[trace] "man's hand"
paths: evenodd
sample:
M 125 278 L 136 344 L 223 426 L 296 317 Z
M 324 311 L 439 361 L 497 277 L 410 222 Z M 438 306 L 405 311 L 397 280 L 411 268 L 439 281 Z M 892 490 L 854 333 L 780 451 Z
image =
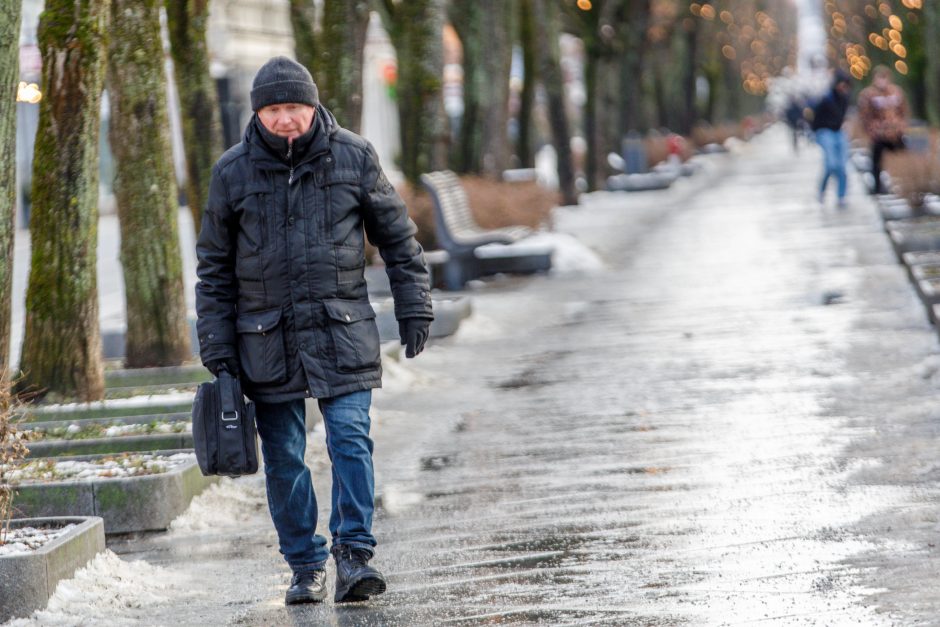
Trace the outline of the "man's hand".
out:
M 234 377 L 238 377 L 240 373 L 240 370 L 237 358 L 233 357 L 228 357 L 228 358 L 212 360 L 206 362 L 205 366 L 214 376 L 218 377 L 220 371 L 224 370 Z
M 402 345 L 406 345 L 406 358 L 412 358 L 421 353 L 428 338 L 431 320 L 426 318 L 406 318 L 399 321 L 399 332 Z

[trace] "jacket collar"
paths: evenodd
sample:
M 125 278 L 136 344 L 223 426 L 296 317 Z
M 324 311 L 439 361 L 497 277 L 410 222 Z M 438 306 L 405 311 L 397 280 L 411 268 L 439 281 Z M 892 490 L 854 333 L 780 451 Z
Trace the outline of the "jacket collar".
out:
M 286 138 L 279 137 L 267 131 L 254 113 L 246 128 L 243 140 L 247 144 L 250 159 L 261 169 L 272 170 L 289 170 L 292 162 L 288 157 L 288 143 Z M 295 139 L 291 157 L 295 171 L 302 165 L 329 151 L 332 137 L 340 128 L 333 114 L 321 104 L 317 106 L 317 112 L 310 130 L 303 135 Z

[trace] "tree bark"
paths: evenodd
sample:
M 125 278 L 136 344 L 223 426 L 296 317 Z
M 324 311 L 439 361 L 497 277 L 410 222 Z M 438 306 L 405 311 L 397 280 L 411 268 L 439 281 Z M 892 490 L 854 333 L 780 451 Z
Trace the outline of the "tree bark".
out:
M 319 89 L 320 100 L 336 117 L 342 126 L 356 132 L 361 129 L 364 49 L 370 14 L 368 1 L 357 1 L 323 0 L 322 17 L 318 29 L 312 0 L 291 0 L 290 13 L 295 42 L 295 55 L 298 61 L 309 69 Z
M 127 321 L 125 366 L 130 367 L 168 366 L 181 364 L 190 354 L 178 229 L 176 185 L 173 171 L 166 97 L 166 85 L 159 20 L 159 0 L 112 0 L 112 24 L 108 68 L 108 81 L 111 109 L 110 142 L 116 163 L 115 191 L 121 231 L 121 258 L 125 282 Z
M 38 34 L 43 61 L 42 98 L 35 150 L 32 193 L 33 209 L 31 220 L 32 260 L 26 304 L 27 314 L 19 390 L 87 401 L 101 399 L 104 389 L 96 275 L 99 111 L 105 72 L 110 9 L 108 0 L 46 0 Z
M 465 119 L 461 129 L 461 141 L 474 148 L 464 163 L 466 171 L 479 172 L 495 181 L 509 165 L 510 148 L 507 130 L 508 116 L 509 76 L 512 52 L 512 27 L 515 10 L 514 2 L 503 0 L 481 0 L 460 15 L 469 22 L 462 26 L 455 20 L 464 48 L 464 75 Z
M 927 120 L 934 126 L 940 126 L 940 2 L 924 2 L 923 15 L 924 20 L 926 51 L 926 68 L 925 85 L 927 94 L 926 98 Z
M 207 200 L 211 169 L 223 150 L 222 128 L 216 88 L 210 73 L 206 34 L 209 10 L 209 0 L 165 0 L 167 22 L 176 82 L 180 98 L 182 131 L 185 148 L 187 178 L 186 185 L 186 195 L 197 234 L 201 226 L 201 217 Z
M 537 44 L 535 33 L 532 0 L 519 0 L 519 34 L 521 45 L 524 75 L 517 117 L 518 125 L 518 133 L 516 153 L 520 167 L 527 168 L 533 166 L 532 137 L 532 115 L 535 91 L 537 66 L 535 61 Z
M 0 386 L 7 387 L 9 383 L 8 371 L 10 358 L 11 302 L 15 230 L 16 188 L 16 96 L 19 72 L 19 40 L 22 4 L 15 2 L 8 3 L 8 9 L 0 15 L 0 85 L 4 86 L 0 94 L 0 376 Z M 0 398 L 6 396 L 0 390 Z
M 295 59 L 312 72 L 316 64 L 317 53 L 317 44 L 315 30 L 316 19 L 313 0 L 290 0 L 290 18 L 294 39 Z
M 620 99 L 620 135 L 624 136 L 632 131 L 644 132 L 649 129 L 642 113 L 642 104 L 644 89 L 644 63 L 647 47 L 646 34 L 649 23 L 651 7 L 651 0 L 640 0 L 629 4 L 623 25 L 623 49 L 621 54 Z
M 542 34 L 543 42 L 540 48 L 538 72 L 548 100 L 548 111 L 554 146 L 557 154 L 557 163 L 560 189 L 563 205 L 573 205 L 578 203 L 570 144 L 571 140 L 570 126 L 565 106 L 564 89 L 564 81 L 560 64 L 559 39 L 559 16 L 552 0 L 533 0 L 533 11 L 536 30 Z
M 410 182 L 417 184 L 421 173 L 442 169 L 446 164 L 448 139 L 445 124 L 442 96 L 444 0 L 409 0 L 405 2 L 385 0 L 383 4 L 389 32 L 398 57 L 398 99 L 402 145 L 401 168 L 404 175 Z

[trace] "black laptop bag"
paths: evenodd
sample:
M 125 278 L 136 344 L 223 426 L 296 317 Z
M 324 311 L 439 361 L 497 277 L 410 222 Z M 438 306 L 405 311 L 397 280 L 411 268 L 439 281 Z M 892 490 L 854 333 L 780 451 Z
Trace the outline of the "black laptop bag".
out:
M 222 369 L 217 379 L 200 384 L 195 395 L 192 413 L 192 426 L 195 452 L 202 474 L 206 476 L 213 475 L 236 476 L 256 473 L 258 468 L 257 433 L 255 421 L 255 405 L 244 398 L 239 380 Z

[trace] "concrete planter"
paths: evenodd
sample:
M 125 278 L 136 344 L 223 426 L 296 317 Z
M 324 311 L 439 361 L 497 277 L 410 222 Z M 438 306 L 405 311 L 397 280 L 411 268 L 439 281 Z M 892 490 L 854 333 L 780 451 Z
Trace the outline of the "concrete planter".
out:
M 434 318 L 430 330 L 430 338 L 445 337 L 454 334 L 459 327 L 460 323 L 472 313 L 472 302 L 471 297 L 464 295 L 449 297 L 433 297 L 433 304 Z M 399 341 L 398 323 L 394 315 L 394 303 L 390 298 L 383 301 L 372 304 L 377 313 L 376 320 L 382 342 Z
M 191 461 L 161 474 L 128 477 L 24 483 L 19 486 L 16 504 L 18 509 L 28 516 L 68 515 L 75 516 L 99 516 L 104 519 L 105 532 L 109 534 L 166 529 L 172 521 L 187 508 L 192 498 L 216 481 L 218 477 L 203 477 L 194 456 Z M 156 451 L 162 454 L 172 454 L 186 451 Z
M 916 281 L 927 280 L 940 280 L 940 263 L 933 263 L 931 264 L 920 264 L 909 267 L 912 278 Z
M 193 448 L 192 434 L 188 432 L 174 433 L 146 434 L 69 440 L 65 439 L 37 440 L 29 443 L 29 458 L 44 457 L 77 456 L 99 454 L 112 454 L 126 452 L 141 452 L 159 450 L 189 449 Z
M 927 309 L 931 322 L 936 323 L 937 319 L 934 316 L 934 306 L 940 304 L 940 279 L 923 279 L 917 281 L 916 284 L 918 293 Z
M 46 518 L 18 519 L 11 521 L 11 528 L 30 526 L 35 527 L 60 527 L 75 523 L 75 528 L 38 549 L 25 553 L 0 557 L 0 623 L 12 618 L 29 616 L 34 610 L 44 608 L 59 582 L 72 576 L 76 570 L 84 566 L 100 552 L 105 549 L 105 533 L 102 519 L 97 517 L 58 517 Z
M 908 252 L 921 251 L 940 251 L 940 226 L 929 225 L 917 226 L 908 226 L 907 221 L 894 221 L 889 223 L 889 235 L 898 258 L 903 261 L 903 255 Z M 893 227 L 898 222 L 904 222 L 902 227 Z
M 886 222 L 898 220 L 914 218 L 917 214 L 907 201 L 902 198 L 886 196 L 878 197 L 878 205 L 882 217 Z

